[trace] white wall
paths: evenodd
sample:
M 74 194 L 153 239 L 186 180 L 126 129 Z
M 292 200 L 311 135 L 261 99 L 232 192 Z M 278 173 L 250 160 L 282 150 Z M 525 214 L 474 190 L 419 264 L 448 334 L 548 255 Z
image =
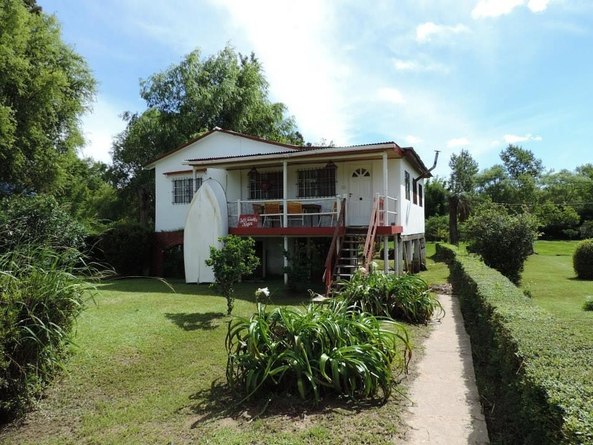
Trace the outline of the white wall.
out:
M 422 196 L 422 206 L 413 203 L 413 181 L 419 174 L 404 157 L 400 161 L 399 171 L 400 177 L 400 200 L 400 223 L 403 227 L 403 235 L 424 233 L 425 229 L 424 209 L 426 197 Z M 405 199 L 405 171 L 410 172 L 410 200 Z M 424 179 L 420 179 L 417 183 L 422 185 L 423 191 L 423 196 L 425 190 Z
M 227 133 L 215 132 L 166 157 L 155 163 L 155 231 L 169 231 L 183 228 L 189 207 L 189 203 L 185 204 L 173 204 L 172 197 L 173 180 L 193 177 L 192 173 L 169 175 L 165 173 L 192 169 L 182 163 L 189 159 L 264 153 L 269 153 L 292 150 L 287 148 L 249 139 Z M 212 178 L 221 183 L 225 191 L 229 190 L 228 200 L 237 199 L 232 191 L 236 189 L 238 176 L 219 169 L 209 169 L 205 172 L 200 172 L 197 176 L 205 179 Z

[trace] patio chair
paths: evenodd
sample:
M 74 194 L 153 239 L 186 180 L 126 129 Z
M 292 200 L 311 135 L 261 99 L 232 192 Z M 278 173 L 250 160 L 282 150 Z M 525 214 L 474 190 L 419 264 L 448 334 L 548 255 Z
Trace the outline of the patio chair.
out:
M 282 227 L 282 214 L 280 210 L 280 204 L 277 202 L 270 202 L 264 204 L 264 211 L 261 215 L 263 218 L 263 226 L 266 227 L 271 224 L 275 221 L 278 221 L 280 227 Z
M 288 223 L 290 227 L 290 221 L 295 219 L 298 221 L 300 218 L 300 226 L 304 226 L 304 213 L 303 206 L 301 202 L 297 202 L 290 201 L 287 203 Z

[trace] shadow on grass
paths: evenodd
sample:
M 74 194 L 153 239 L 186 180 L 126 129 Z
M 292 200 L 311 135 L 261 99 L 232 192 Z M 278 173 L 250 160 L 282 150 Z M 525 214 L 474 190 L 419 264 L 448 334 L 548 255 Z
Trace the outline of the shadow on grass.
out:
M 208 312 L 206 313 L 166 313 L 165 317 L 170 320 L 182 329 L 186 331 L 205 330 L 212 330 L 217 328 L 218 324 L 213 322 L 216 320 L 224 317 L 225 315 L 221 312 Z
M 380 398 L 356 402 L 350 399 L 330 394 L 326 395 L 318 405 L 310 401 L 301 400 L 298 396 L 284 393 L 269 393 L 264 397 L 255 397 L 247 401 L 242 401 L 242 396 L 235 391 L 230 389 L 228 385 L 220 381 L 214 381 L 209 389 L 201 390 L 189 397 L 194 402 L 189 407 L 190 411 L 200 417 L 192 424 L 191 429 L 196 428 L 201 424 L 226 418 L 230 418 L 239 421 L 251 422 L 255 420 L 275 417 L 291 419 L 296 419 L 315 414 L 321 415 L 335 413 L 343 415 L 355 415 L 367 409 L 382 406 L 386 401 Z

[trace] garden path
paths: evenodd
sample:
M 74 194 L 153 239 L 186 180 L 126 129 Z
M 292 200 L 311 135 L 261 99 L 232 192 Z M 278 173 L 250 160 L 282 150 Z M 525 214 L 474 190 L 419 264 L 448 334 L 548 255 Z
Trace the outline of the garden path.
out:
M 489 444 L 489 439 L 485 420 L 480 403 L 476 384 L 469 337 L 465 329 L 457 298 L 451 295 L 440 294 L 439 299 L 446 313 L 442 320 L 435 322 L 429 337 L 424 344 L 424 355 L 416 366 L 417 375 L 411 386 L 409 397 L 412 404 L 408 424 L 409 428 L 404 443 L 411 445 L 424 444 L 438 445 L 475 444 Z

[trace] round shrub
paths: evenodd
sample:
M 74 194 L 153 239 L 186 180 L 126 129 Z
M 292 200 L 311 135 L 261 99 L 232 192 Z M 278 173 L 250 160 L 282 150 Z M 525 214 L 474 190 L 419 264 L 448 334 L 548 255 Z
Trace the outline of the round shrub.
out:
M 577 277 L 581 279 L 592 280 L 593 278 L 593 239 L 588 239 L 580 242 L 577 246 L 573 256 L 573 266 Z
M 593 296 L 587 296 L 584 303 L 582 307 L 584 311 L 593 311 Z

